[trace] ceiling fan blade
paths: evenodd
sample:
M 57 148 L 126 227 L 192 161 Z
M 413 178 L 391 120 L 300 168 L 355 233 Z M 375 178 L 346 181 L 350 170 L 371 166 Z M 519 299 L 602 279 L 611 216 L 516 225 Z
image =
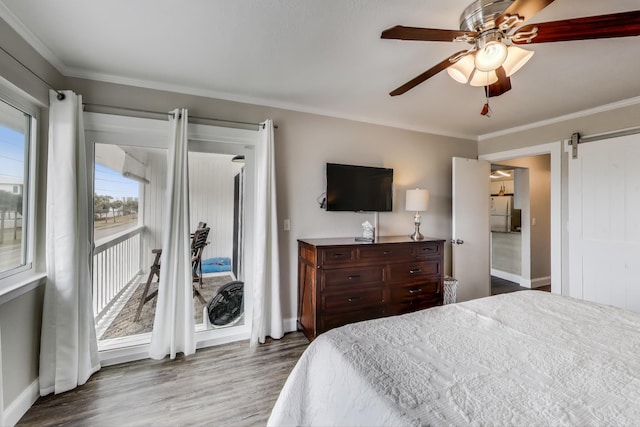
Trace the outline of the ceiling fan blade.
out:
M 501 15 L 496 18 L 496 25 L 500 25 L 504 21 L 511 15 L 516 15 L 523 19 L 522 23 L 527 21 L 554 1 L 555 0 L 515 0 Z
M 460 56 L 467 51 L 461 51 L 447 58 L 428 70 L 414 78 L 408 82 L 389 93 L 391 96 L 395 96 L 400 95 L 405 93 L 411 89 L 422 83 L 431 77 L 444 70 L 450 66 L 458 60 L 464 56 Z
M 485 86 L 485 93 L 487 97 L 494 97 L 499 96 L 508 91 L 512 89 L 511 84 L 510 77 L 507 77 L 504 69 L 502 66 L 495 70 L 498 78 L 497 82 L 491 85 Z
M 521 32 L 525 33 L 532 30 L 536 27 L 538 28 L 538 34 L 529 42 L 537 43 L 594 39 L 636 36 L 640 35 L 640 11 L 626 12 L 588 17 L 571 19 L 526 25 L 517 30 L 516 35 Z M 517 36 L 512 41 L 517 44 L 526 44 L 526 40 L 517 40 Z
M 384 30 L 381 35 L 381 39 L 395 39 L 406 40 L 429 41 L 441 41 L 450 42 L 458 37 L 463 36 L 475 37 L 478 33 L 474 32 L 451 30 L 433 29 L 425 28 L 398 26 L 397 26 Z

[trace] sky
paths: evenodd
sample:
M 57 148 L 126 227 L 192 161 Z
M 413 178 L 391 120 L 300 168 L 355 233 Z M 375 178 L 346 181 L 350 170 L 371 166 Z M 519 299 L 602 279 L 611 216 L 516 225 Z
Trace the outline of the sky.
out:
M 0 125 L 0 175 L 20 179 L 24 179 L 24 163 L 25 155 L 24 150 L 25 146 L 24 139 L 24 134 L 6 127 Z M 95 193 L 99 195 L 105 195 L 120 199 L 124 197 L 139 197 L 139 182 L 125 177 L 120 173 L 100 164 L 95 164 Z
M 124 197 L 139 197 L 139 182 L 125 177 L 119 172 L 113 170 L 105 166 L 95 163 L 95 195 L 104 195 L 113 197 L 115 199 L 120 199 Z
M 25 146 L 23 133 L 12 130 L 3 126 L 0 126 L 0 174 L 7 177 L 24 179 L 24 158 L 25 160 L 24 150 Z

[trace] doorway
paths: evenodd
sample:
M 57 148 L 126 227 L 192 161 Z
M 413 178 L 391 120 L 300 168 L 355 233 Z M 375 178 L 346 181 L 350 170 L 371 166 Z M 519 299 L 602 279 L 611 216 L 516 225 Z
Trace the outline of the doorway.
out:
M 259 142 L 258 131 L 189 124 L 190 211 L 190 229 L 193 233 L 200 223 L 205 223 L 211 233 L 207 237 L 207 244 L 201 252 L 201 260 L 207 263 L 197 266 L 194 274 L 202 277 L 202 281 L 194 281 L 194 294 L 207 297 L 194 298 L 194 309 L 196 344 L 198 348 L 249 338 L 252 308 L 253 242 L 253 223 L 255 215 L 255 169 L 254 148 Z M 161 248 L 167 164 L 166 160 L 168 125 L 166 121 L 85 112 L 85 134 L 89 158 L 103 165 L 108 157 L 116 157 L 118 166 L 111 170 L 111 177 L 106 183 L 112 186 L 122 179 L 132 180 L 138 191 L 137 195 L 129 197 L 138 204 L 124 215 L 125 199 L 97 214 L 119 221 L 123 215 L 128 218 L 129 229 L 125 229 L 116 236 L 109 236 L 109 240 L 127 240 L 135 234 L 136 244 L 125 250 L 113 249 L 113 257 L 120 257 L 120 261 L 110 260 L 100 274 L 108 278 L 108 282 L 121 282 L 121 288 L 110 296 L 101 310 L 113 312 L 108 316 L 101 312 L 99 320 L 115 321 L 127 304 L 147 311 L 148 328 L 124 334 L 114 334 L 113 322 L 100 330 L 106 339 L 99 340 L 100 359 L 103 366 L 147 357 L 155 311 L 153 307 L 157 298 L 153 294 L 153 285 L 157 288 L 159 275 L 152 274 L 155 256 L 153 251 Z M 243 281 L 241 314 L 222 325 L 209 323 L 207 307 L 223 285 Z M 140 324 L 144 313 L 134 308 L 128 322 Z M 134 292 L 143 293 L 147 280 L 151 277 L 149 299 L 141 304 L 142 298 Z M 124 275 L 120 275 L 119 268 L 124 265 L 130 267 Z M 244 158 L 244 163 L 233 162 L 234 158 Z M 94 273 L 94 287 L 99 283 Z M 139 311 L 138 321 L 134 319 Z
M 538 245 L 545 247 L 546 267 L 544 258 L 531 259 L 530 269 L 535 270 L 522 273 L 525 277 L 518 280 L 518 285 L 527 288 L 535 288 L 549 285 L 552 293 L 562 293 L 562 260 L 561 244 L 562 240 L 561 227 L 562 216 L 561 205 L 561 166 L 562 146 L 561 142 L 552 143 L 484 155 L 480 155 L 481 159 L 497 164 L 530 169 L 526 162 L 533 161 L 547 162 L 546 172 L 542 172 L 539 180 L 537 176 L 531 179 L 532 192 L 546 194 L 548 208 L 543 203 L 534 210 L 523 210 L 521 215 L 522 227 L 521 231 L 522 235 L 526 234 L 524 229 L 537 227 L 535 232 L 547 237 L 548 244 L 540 243 L 524 242 L 522 248 L 526 251 L 534 250 L 539 253 Z M 538 207 L 541 212 L 548 212 L 548 222 L 544 225 L 539 221 L 543 218 L 538 214 Z M 548 275 L 537 271 L 544 271 L 547 267 Z M 545 187 L 538 189 L 538 185 Z M 530 252 L 525 255 L 530 257 Z

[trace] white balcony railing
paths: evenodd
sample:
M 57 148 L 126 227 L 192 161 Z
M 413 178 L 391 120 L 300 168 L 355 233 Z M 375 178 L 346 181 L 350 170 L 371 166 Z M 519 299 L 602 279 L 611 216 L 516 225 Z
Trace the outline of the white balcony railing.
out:
M 121 293 L 141 272 L 141 235 L 145 227 L 139 226 L 98 242 L 94 250 L 93 265 L 93 310 L 96 320 L 100 319 Z

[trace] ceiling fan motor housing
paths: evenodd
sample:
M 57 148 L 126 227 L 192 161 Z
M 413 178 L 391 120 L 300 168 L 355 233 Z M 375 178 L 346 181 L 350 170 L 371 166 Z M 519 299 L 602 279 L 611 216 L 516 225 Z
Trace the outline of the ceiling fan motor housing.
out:
M 492 29 L 496 27 L 495 22 L 497 17 L 512 4 L 516 0 L 476 0 L 464 10 L 460 17 L 460 31 L 475 31 L 479 33 Z

